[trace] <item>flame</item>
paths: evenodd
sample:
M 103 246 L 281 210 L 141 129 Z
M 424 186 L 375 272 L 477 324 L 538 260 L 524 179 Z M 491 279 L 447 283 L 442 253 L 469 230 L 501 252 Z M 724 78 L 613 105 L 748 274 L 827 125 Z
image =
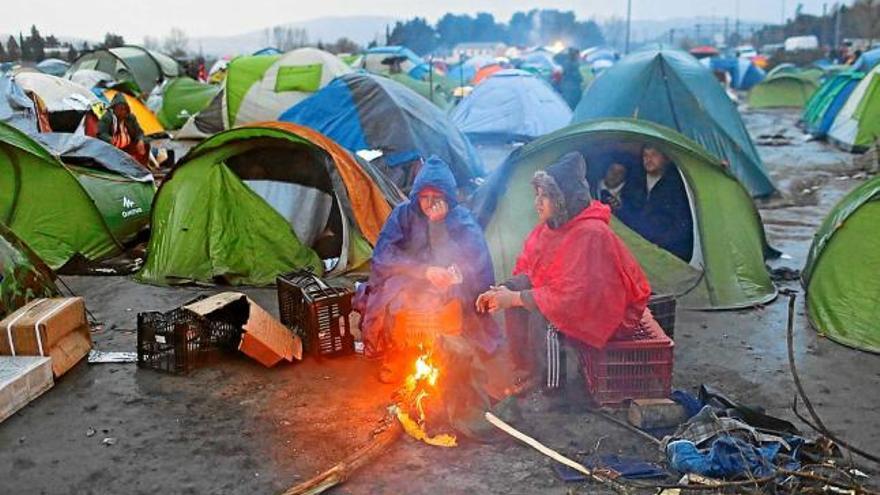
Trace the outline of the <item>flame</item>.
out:
M 431 359 L 431 352 L 419 346 L 421 353 L 415 360 L 412 373 L 406 377 L 401 397 L 401 403 L 395 406 L 395 412 L 405 431 L 411 436 L 416 439 L 435 446 L 452 447 L 457 445 L 455 435 L 441 434 L 430 437 L 425 430 L 425 423 L 426 417 L 424 405 L 424 400 L 430 396 L 430 392 L 437 392 L 436 387 L 440 374 L 440 369 Z M 415 413 L 417 419 L 413 419 L 408 411 Z

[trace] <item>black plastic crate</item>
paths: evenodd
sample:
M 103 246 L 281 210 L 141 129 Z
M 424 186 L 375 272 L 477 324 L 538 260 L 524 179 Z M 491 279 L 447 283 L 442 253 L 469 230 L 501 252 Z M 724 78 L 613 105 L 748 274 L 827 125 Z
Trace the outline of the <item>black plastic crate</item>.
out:
M 281 276 L 276 279 L 280 318 L 281 322 L 303 339 L 305 351 L 313 355 L 326 357 L 352 354 L 354 350 L 354 339 L 349 318 L 352 308 L 352 291 L 345 288 L 331 287 L 317 276 L 309 272 L 297 272 L 292 274 Z
M 223 320 L 205 318 L 182 307 L 166 312 L 146 312 L 137 314 L 137 354 L 139 367 L 175 374 L 184 374 L 204 364 L 210 356 L 220 349 L 236 349 L 241 338 L 242 326 L 235 323 Z
M 677 303 L 675 297 L 671 295 L 661 295 L 653 294 L 649 299 L 647 306 L 654 318 L 667 335 L 671 338 L 674 337 L 674 333 L 676 316 L 676 309 Z

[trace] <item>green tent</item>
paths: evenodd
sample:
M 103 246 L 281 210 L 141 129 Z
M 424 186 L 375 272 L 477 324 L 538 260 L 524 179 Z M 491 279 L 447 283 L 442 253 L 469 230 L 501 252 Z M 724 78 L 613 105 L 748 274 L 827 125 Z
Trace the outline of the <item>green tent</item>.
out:
M 856 152 L 864 152 L 880 138 L 880 65 L 877 65 L 859 82 L 836 117 L 828 133 L 829 138 L 845 150 Z
M 805 129 L 815 137 L 825 137 L 838 113 L 842 109 L 850 95 L 864 76 L 861 72 L 851 70 L 830 75 L 814 93 L 805 106 L 802 117 Z
M 51 297 L 59 294 L 54 282 L 54 274 L 43 261 L 6 227 L 0 222 L 0 319 L 33 299 L 43 297 Z
M 71 75 L 80 70 L 97 70 L 108 74 L 118 81 L 130 81 L 135 83 L 142 94 L 147 95 L 159 84 L 166 79 L 178 77 L 182 72 L 178 63 L 169 56 L 138 46 L 123 46 L 106 49 L 99 49 L 85 53 L 73 62 L 67 73 Z
M 445 86 L 445 78 L 435 74 L 436 78 L 433 83 L 433 92 L 432 85 L 428 80 L 418 80 L 406 74 L 389 74 L 388 77 L 416 92 L 433 103 L 443 111 L 448 111 L 452 106 L 451 99 L 451 93 Z
M 718 158 L 730 164 L 730 169 L 753 196 L 761 197 L 773 194 L 777 190 L 767 172 L 737 109 L 711 71 L 689 54 L 680 50 L 653 46 L 632 53 L 601 73 L 587 88 L 574 113 L 573 123 L 596 119 L 622 117 L 649 121 L 671 128 L 693 140 Z
M 226 283 L 236 285 L 264 285 L 273 283 L 277 275 L 305 268 L 322 273 L 326 267 L 336 274 L 364 268 L 371 255 L 372 247 L 393 203 L 401 198 L 399 191 L 384 178 L 327 138 L 308 128 L 286 123 L 264 123 L 228 130 L 207 139 L 188 153 L 157 193 L 153 209 L 152 234 L 147 250 L 147 261 L 136 277 L 140 281 L 157 284 L 204 283 Z
M 876 177 L 847 194 L 832 210 L 815 235 L 802 276 L 802 282 L 807 292 L 808 317 L 819 333 L 845 345 L 873 352 L 880 352 L 880 260 L 880 177 Z
M 21 238 L 53 269 L 58 269 L 78 253 L 90 261 L 119 254 L 125 244 L 147 226 L 154 189 L 152 178 L 146 170 L 139 176 L 126 172 L 133 161 L 120 151 L 103 142 L 82 136 L 57 134 L 39 134 L 40 142 L 7 124 L 0 123 L 0 220 Z M 48 144 L 57 146 L 55 151 L 49 152 Z M 59 156 L 71 156 L 66 163 Z
M 732 309 L 767 303 L 775 298 L 777 292 L 764 266 L 764 254 L 767 248 L 761 220 L 748 193 L 720 162 L 696 143 L 670 129 L 646 121 L 629 119 L 601 119 L 573 125 L 529 143 L 513 153 L 478 193 L 474 209 L 484 227 L 499 279 L 508 277 L 526 236 L 536 223 L 530 180 L 534 173 L 570 151 L 583 152 L 589 166 L 588 181 L 595 186 L 604 173 L 602 157 L 608 153 L 631 153 L 637 157 L 645 143 L 657 146 L 678 165 L 687 186 L 694 216 L 695 234 L 693 258 L 689 264 L 650 243 L 616 220 L 611 225 L 630 247 L 646 272 L 656 293 L 679 293 L 694 287 L 679 303 L 683 306 L 702 309 Z
M 222 86 L 202 83 L 187 77 L 180 77 L 169 81 L 162 91 L 161 104 L 156 114 L 161 124 L 167 129 L 178 129 L 192 116 L 203 110 L 220 91 Z
M 790 72 L 782 71 L 768 77 L 750 90 L 748 97 L 748 103 L 751 108 L 779 108 L 783 107 L 800 108 L 804 107 L 809 99 L 818 88 L 818 81 L 807 75 L 803 75 L 798 72 Z

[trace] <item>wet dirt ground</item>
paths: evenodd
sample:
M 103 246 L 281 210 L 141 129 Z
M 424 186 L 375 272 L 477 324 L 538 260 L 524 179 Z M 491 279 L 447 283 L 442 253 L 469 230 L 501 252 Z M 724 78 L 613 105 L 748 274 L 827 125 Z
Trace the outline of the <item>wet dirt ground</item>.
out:
M 80 364 L 57 382 L 54 388 L 0 425 L 0 494 L 274 494 L 327 468 L 365 442 L 389 403 L 392 389 L 375 381 L 376 363 L 357 357 L 322 362 L 314 360 L 267 369 L 241 355 L 228 355 L 186 376 L 164 375 L 128 364 Z M 798 423 L 788 409 L 795 390 L 788 368 L 785 339 L 786 299 L 780 298 L 765 307 L 729 312 L 677 312 L 674 385 L 689 390 L 705 383 L 714 385 L 732 397 Z M 403 437 L 377 461 L 365 467 L 334 493 L 514 493 L 605 493 L 595 485 L 566 484 L 558 480 L 547 457 L 511 441 L 482 444 L 466 441 L 454 449 L 433 448 Z M 759 147 L 768 169 L 785 195 L 761 207 L 770 242 L 787 256 L 773 265 L 801 269 L 814 231 L 832 205 L 865 178 L 852 166 L 852 157 L 822 143 L 801 142 L 792 112 L 746 113 L 747 124 L 754 136 L 783 130 L 793 138 L 791 146 Z M 880 356 L 852 350 L 818 336 L 807 324 L 802 297 L 797 303 L 795 351 L 803 383 L 828 428 L 869 451 L 880 445 L 880 394 Z M 621 453 L 656 459 L 658 450 L 632 434 L 585 412 L 580 397 L 580 380 L 568 384 L 573 399 L 566 409 L 536 393 L 519 402 L 520 414 L 512 423 L 556 450 L 572 455 L 578 452 Z M 137 311 L 172 309 L 197 294 L 218 292 L 217 288 L 168 288 L 140 285 L 124 277 L 64 277 L 74 292 L 85 297 L 92 314 L 104 326 L 92 335 L 97 349 L 134 351 Z M 277 313 L 274 289 L 244 289 L 262 307 Z M 780 287 L 802 290 L 797 282 L 780 282 Z M 865 470 L 875 472 L 880 466 L 865 465 Z

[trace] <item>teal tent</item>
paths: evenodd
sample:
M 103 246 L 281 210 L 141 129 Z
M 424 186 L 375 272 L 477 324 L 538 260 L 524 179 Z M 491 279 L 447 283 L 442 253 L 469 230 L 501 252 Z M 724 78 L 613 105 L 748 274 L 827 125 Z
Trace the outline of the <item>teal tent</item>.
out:
M 588 163 L 588 180 L 593 188 L 604 174 L 606 155 L 626 153 L 637 155 L 646 143 L 659 148 L 677 165 L 686 185 L 695 226 L 694 249 L 689 264 L 652 244 L 616 220 L 611 225 L 630 248 L 645 270 L 656 293 L 688 293 L 679 301 L 682 306 L 700 309 L 734 309 L 766 303 L 776 298 L 776 290 L 764 266 L 764 254 L 768 249 L 761 220 L 749 194 L 719 161 L 697 144 L 671 129 L 645 121 L 630 119 L 603 119 L 572 125 L 530 143 L 515 151 L 478 192 L 474 202 L 475 212 L 484 228 L 496 268 L 496 277 L 501 280 L 509 276 L 525 238 L 537 221 L 530 182 L 533 174 L 568 152 L 581 151 Z
M 731 171 L 754 197 L 761 197 L 771 195 L 777 189 L 767 173 L 736 107 L 710 71 L 689 54 L 678 50 L 657 47 L 638 51 L 626 57 L 601 75 L 587 88 L 574 114 L 573 123 L 594 119 L 614 117 L 627 117 L 654 122 L 676 130 L 699 144 L 719 159 L 728 163 Z

